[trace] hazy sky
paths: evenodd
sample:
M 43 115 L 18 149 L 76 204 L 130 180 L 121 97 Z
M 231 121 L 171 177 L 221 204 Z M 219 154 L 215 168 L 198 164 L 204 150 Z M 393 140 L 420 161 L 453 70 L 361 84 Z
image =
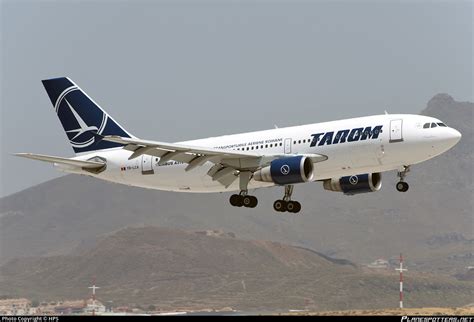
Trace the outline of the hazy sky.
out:
M 386 110 L 392 113 L 419 113 L 434 94 L 444 91 L 460 101 L 473 101 L 473 3 L 469 1 L 424 2 L 418 1 L 304 1 L 62 1 L 2 1 L 1 6 L 1 86 L 0 197 L 61 175 L 48 164 L 14 157 L 9 153 L 30 152 L 72 157 L 73 152 L 41 83 L 40 79 L 69 76 L 130 132 L 141 138 L 165 141 L 174 141 L 271 128 L 275 125 L 286 126 L 381 113 Z

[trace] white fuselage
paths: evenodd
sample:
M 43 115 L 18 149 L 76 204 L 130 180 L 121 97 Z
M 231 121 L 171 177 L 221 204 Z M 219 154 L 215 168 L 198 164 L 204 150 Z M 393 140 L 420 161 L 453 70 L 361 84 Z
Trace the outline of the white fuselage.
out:
M 431 128 L 422 128 L 427 123 L 440 123 L 441 121 L 431 117 L 416 115 L 392 115 L 386 114 L 298 126 L 209 138 L 178 143 L 227 150 L 242 150 L 260 154 L 285 154 L 289 156 L 305 154 L 319 154 L 329 157 L 326 161 L 314 163 L 314 181 L 366 173 L 375 173 L 399 169 L 405 166 L 419 163 L 434 157 L 448 150 L 458 142 L 461 136 L 459 132 L 452 128 L 443 126 Z M 59 166 L 64 171 L 90 175 L 105 180 L 128 185 L 161 190 L 191 192 L 218 192 L 239 190 L 238 180 L 226 188 L 217 181 L 213 181 L 207 173 L 213 164 L 209 162 L 188 172 L 185 171 L 186 164 L 170 161 L 163 165 L 158 165 L 159 158 L 149 155 L 143 155 L 134 159 L 128 160 L 132 152 L 118 148 L 78 156 L 76 159 L 85 160 L 98 156 L 107 159 L 107 169 L 97 175 L 83 171 L 78 172 Z M 360 139 L 361 132 L 349 139 L 346 130 L 383 126 L 377 138 Z M 273 183 L 251 180 L 248 189 L 273 186 Z M 341 135 L 336 138 L 338 131 Z

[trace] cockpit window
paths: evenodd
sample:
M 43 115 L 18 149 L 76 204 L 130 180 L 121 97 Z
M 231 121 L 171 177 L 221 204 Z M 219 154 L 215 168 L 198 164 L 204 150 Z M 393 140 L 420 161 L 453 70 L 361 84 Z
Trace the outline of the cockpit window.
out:
M 424 129 L 430 128 L 434 128 L 439 126 L 440 127 L 447 127 L 447 125 L 443 123 L 439 122 L 441 123 L 436 123 L 432 122 L 434 123 L 425 123 L 423 126 Z

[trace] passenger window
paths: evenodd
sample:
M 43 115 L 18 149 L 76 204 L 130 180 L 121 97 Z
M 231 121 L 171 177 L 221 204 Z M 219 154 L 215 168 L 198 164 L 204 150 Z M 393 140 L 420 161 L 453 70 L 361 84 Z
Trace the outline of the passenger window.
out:
M 436 123 L 431 123 L 431 128 L 437 127 Z
M 301 144 L 301 140 L 298 140 L 298 144 Z
M 296 144 L 296 140 L 292 143 L 295 144 Z
M 270 144 L 270 148 L 274 147 L 273 146 L 273 144 Z
M 268 144 L 267 145 L 266 143 L 265 148 L 268 148 Z
M 430 123 L 425 123 L 423 127 L 424 128 L 430 128 Z
M 438 126 L 442 127 L 446 127 L 448 126 L 443 123 L 438 123 L 437 122 Z
M 280 143 L 280 146 L 282 146 L 282 143 Z

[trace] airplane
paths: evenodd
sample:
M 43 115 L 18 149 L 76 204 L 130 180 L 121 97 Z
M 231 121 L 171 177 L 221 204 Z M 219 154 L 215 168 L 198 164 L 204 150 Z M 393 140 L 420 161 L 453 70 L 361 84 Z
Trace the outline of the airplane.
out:
M 140 139 L 126 130 L 108 114 L 69 78 L 61 77 L 42 81 L 76 156 L 69 158 L 28 153 L 17 153 L 18 156 L 52 163 L 60 171 L 90 176 L 112 182 L 151 189 L 195 193 L 210 193 L 236 191 L 229 199 L 231 206 L 253 208 L 257 206 L 259 200 L 248 192 L 259 188 L 278 186 L 284 188 L 284 196 L 272 204 L 276 212 L 299 213 L 302 205 L 291 197 L 297 183 L 322 182 L 324 189 L 350 195 L 380 191 L 382 183 L 382 172 L 397 170 L 399 180 L 396 184 L 396 190 L 406 192 L 409 186 L 405 179 L 410 167 L 439 155 L 456 145 L 461 138 L 461 133 L 438 119 L 428 116 L 404 114 L 385 114 L 230 135 L 172 143 Z

